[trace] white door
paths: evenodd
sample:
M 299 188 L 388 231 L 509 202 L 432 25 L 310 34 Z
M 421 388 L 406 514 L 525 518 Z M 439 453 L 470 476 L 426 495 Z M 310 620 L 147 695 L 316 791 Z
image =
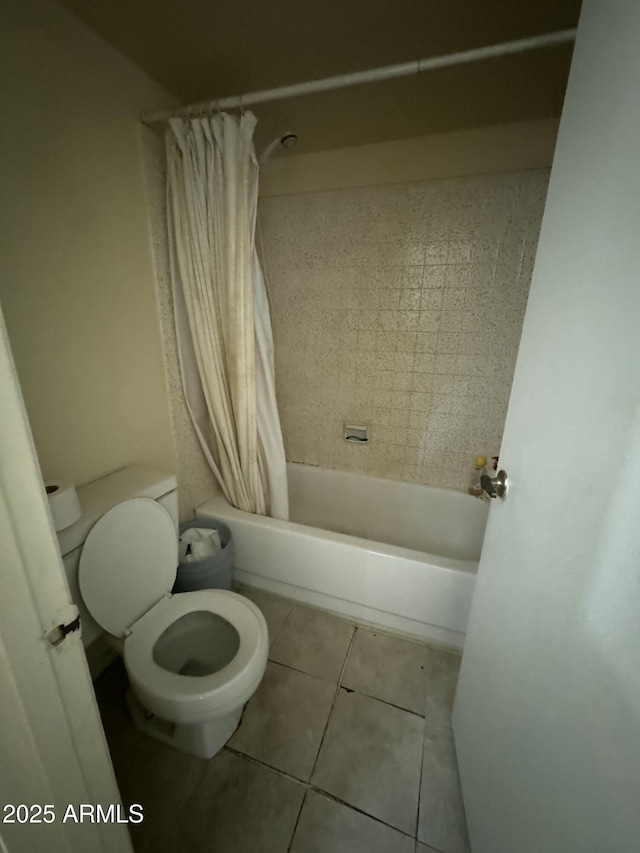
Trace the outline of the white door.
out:
M 0 851 L 8 853 L 132 853 L 125 823 L 90 823 L 91 812 L 77 807 L 102 805 L 104 812 L 120 802 L 79 633 L 75 630 L 54 648 L 55 627 L 73 622 L 78 610 L 72 605 L 47 507 L 34 450 L 2 318 L 0 312 Z
M 640 848 L 640 3 L 636 0 L 585 0 L 560 130 L 500 460 L 511 484 L 506 499 L 492 504 L 454 712 L 454 729 L 473 853 L 636 853 Z

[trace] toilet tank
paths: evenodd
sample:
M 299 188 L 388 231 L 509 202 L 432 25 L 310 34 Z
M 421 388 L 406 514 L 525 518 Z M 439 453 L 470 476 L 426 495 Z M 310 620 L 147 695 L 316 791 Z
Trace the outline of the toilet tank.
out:
M 141 466 L 130 466 L 122 469 L 77 489 L 82 515 L 76 523 L 57 533 L 58 543 L 73 600 L 80 610 L 83 643 L 86 648 L 103 633 L 101 628 L 90 615 L 82 600 L 79 587 L 78 570 L 82 547 L 90 531 L 98 520 L 111 508 L 127 500 L 144 497 L 155 500 L 167 510 L 172 517 L 178 536 L 178 508 L 177 481 L 173 474 Z

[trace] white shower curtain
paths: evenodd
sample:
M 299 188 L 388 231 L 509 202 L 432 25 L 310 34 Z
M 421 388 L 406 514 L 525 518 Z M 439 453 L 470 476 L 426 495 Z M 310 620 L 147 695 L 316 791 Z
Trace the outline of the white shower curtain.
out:
M 284 450 L 275 394 L 272 333 L 267 297 L 255 243 L 258 178 L 258 167 L 252 141 L 256 118 L 249 112 L 239 118 L 226 114 L 192 120 L 172 119 L 167 135 L 168 189 L 168 227 L 174 304 L 181 373 L 187 405 L 204 452 L 228 502 L 245 511 L 288 519 L 288 501 Z

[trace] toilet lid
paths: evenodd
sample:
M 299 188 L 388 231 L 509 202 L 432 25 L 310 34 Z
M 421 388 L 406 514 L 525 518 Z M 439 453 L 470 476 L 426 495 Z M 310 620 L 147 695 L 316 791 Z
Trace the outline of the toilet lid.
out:
M 82 597 L 92 616 L 110 634 L 121 637 L 126 635 L 130 626 L 171 590 L 175 581 L 178 561 L 176 528 L 170 514 L 156 501 L 146 498 L 138 498 L 123 502 L 112 508 L 94 525 L 84 544 L 79 565 L 79 581 Z

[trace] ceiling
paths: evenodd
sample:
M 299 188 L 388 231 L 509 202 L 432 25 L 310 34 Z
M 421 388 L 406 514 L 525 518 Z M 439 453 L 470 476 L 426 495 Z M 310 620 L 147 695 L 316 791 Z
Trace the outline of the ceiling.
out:
M 537 0 L 531 4 L 507 0 L 296 0 L 61 0 L 66 6 L 185 104 L 425 58 L 574 27 L 578 19 L 581 0 Z M 256 106 L 254 111 L 258 117 L 257 148 L 290 129 L 300 136 L 296 153 L 560 115 L 571 55 L 571 45 L 563 45 L 403 78 Z

